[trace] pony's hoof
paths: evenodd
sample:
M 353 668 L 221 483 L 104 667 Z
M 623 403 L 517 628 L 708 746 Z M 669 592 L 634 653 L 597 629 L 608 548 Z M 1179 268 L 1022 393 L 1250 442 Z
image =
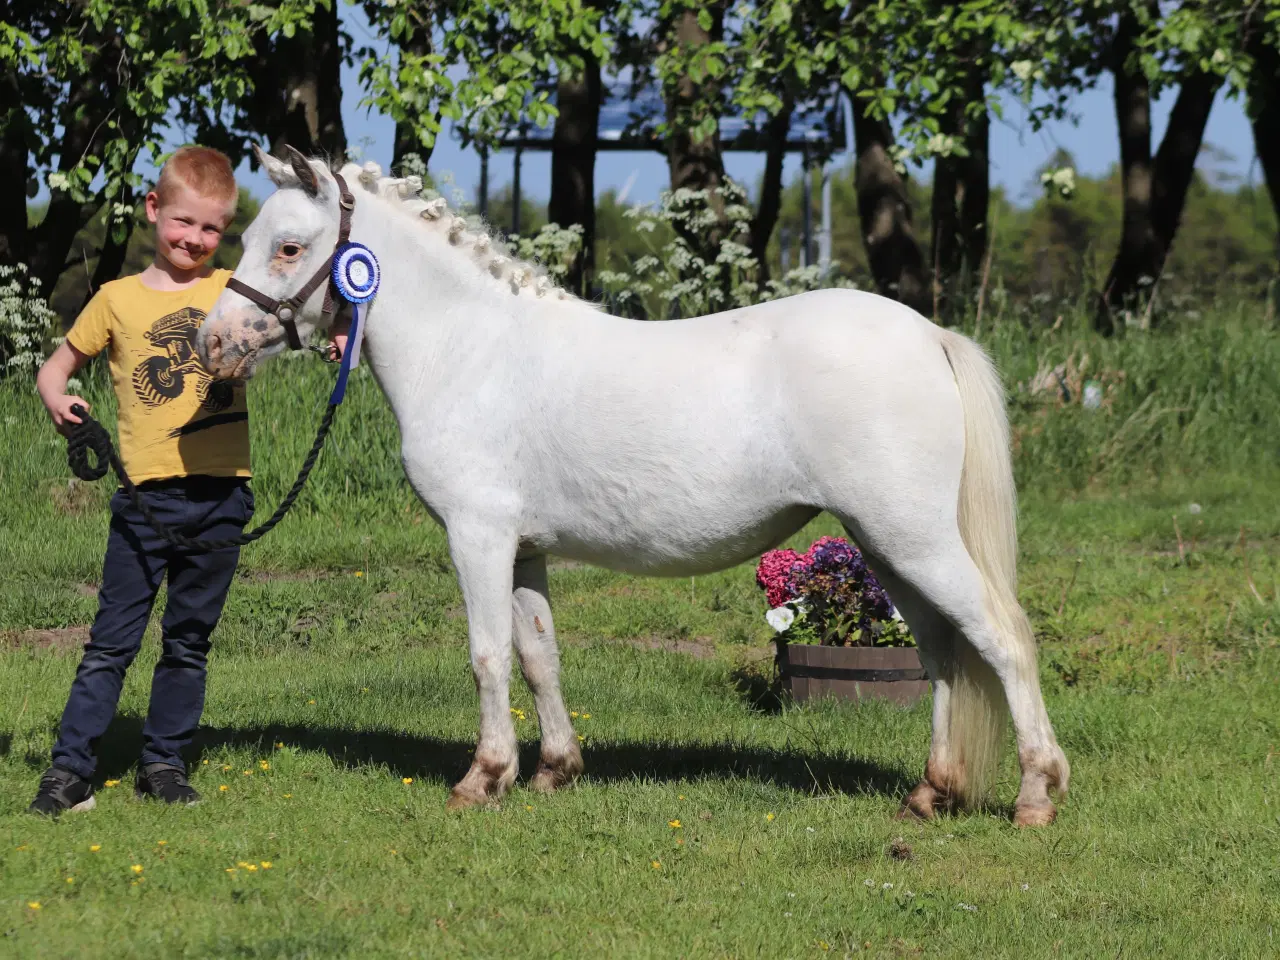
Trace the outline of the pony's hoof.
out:
M 543 793 L 551 793 L 569 784 L 573 780 L 561 771 L 541 763 L 528 785 L 532 791 Z
M 581 756 L 563 758 L 559 762 L 543 759 L 530 782 L 530 789 L 543 793 L 550 793 L 573 783 L 582 771 L 583 767 Z
M 912 819 L 921 820 L 932 820 L 936 815 L 937 811 L 936 807 L 941 798 L 939 792 L 925 779 L 904 799 L 902 807 L 897 814 L 897 819 L 902 820 Z
M 1046 804 L 1018 806 L 1015 811 L 1013 825 L 1020 828 L 1048 826 L 1055 821 L 1057 814 L 1056 807 L 1051 803 Z
M 464 789 L 460 785 L 453 788 L 446 805 L 448 810 L 461 810 L 484 805 L 490 801 L 486 794 Z

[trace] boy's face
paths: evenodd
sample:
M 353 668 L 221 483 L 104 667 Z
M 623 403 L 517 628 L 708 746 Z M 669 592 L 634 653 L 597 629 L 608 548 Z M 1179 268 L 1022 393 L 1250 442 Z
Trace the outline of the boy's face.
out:
M 235 206 L 224 199 L 202 196 L 183 184 L 177 183 L 166 201 L 162 204 L 157 193 L 153 191 L 146 196 L 146 207 L 148 218 L 156 227 L 157 253 L 179 270 L 193 270 L 205 263 L 215 252 L 225 230 L 233 218 Z

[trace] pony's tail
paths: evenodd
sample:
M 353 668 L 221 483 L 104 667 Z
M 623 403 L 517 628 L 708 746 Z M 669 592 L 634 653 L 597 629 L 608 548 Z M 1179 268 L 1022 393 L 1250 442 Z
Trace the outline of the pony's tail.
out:
M 986 606 L 1015 674 L 1038 686 L 1034 636 L 1030 624 L 1016 597 L 1016 496 L 1010 452 L 1010 437 L 1002 385 L 990 359 L 976 343 L 960 334 L 939 329 L 941 345 L 953 370 L 962 403 L 965 443 L 958 507 L 958 525 L 963 542 L 983 578 Z M 988 796 L 995 779 L 1008 711 L 1004 689 L 995 673 L 957 629 L 953 646 L 952 683 L 948 720 L 948 739 L 954 765 L 951 785 L 956 801 L 966 806 L 980 805 Z M 1060 779 L 1065 793 L 1066 770 Z

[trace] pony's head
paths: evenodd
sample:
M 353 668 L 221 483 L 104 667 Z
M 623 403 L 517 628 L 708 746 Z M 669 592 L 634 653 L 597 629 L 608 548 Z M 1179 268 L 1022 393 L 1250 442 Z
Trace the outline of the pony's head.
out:
M 285 299 L 296 295 L 333 252 L 339 229 L 339 187 L 324 165 L 310 161 L 292 147 L 287 147 L 289 162 L 278 160 L 255 145 L 256 156 L 278 189 L 268 198 L 243 236 L 243 255 L 233 277 L 272 299 Z M 286 350 L 287 331 L 273 314 L 243 295 L 228 289 L 219 297 L 197 333 L 196 348 L 201 362 L 217 378 L 248 378 L 264 359 Z M 327 284 L 323 284 L 296 310 L 295 319 L 299 337 L 305 341 L 319 324 Z

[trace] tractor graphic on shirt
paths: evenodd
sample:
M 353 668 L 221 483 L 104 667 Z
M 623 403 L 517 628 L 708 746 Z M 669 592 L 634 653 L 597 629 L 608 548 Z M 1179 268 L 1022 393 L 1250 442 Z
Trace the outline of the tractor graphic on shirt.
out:
M 197 357 L 194 344 L 195 334 L 205 317 L 205 312 L 191 307 L 185 307 L 156 321 L 144 337 L 160 354 L 148 357 L 133 370 L 132 381 L 136 395 L 147 406 L 161 406 L 179 397 L 185 389 L 187 375 L 194 377 L 198 400 L 205 410 L 216 413 L 229 407 L 234 400 L 234 385 L 230 381 L 216 380 L 209 375 Z

